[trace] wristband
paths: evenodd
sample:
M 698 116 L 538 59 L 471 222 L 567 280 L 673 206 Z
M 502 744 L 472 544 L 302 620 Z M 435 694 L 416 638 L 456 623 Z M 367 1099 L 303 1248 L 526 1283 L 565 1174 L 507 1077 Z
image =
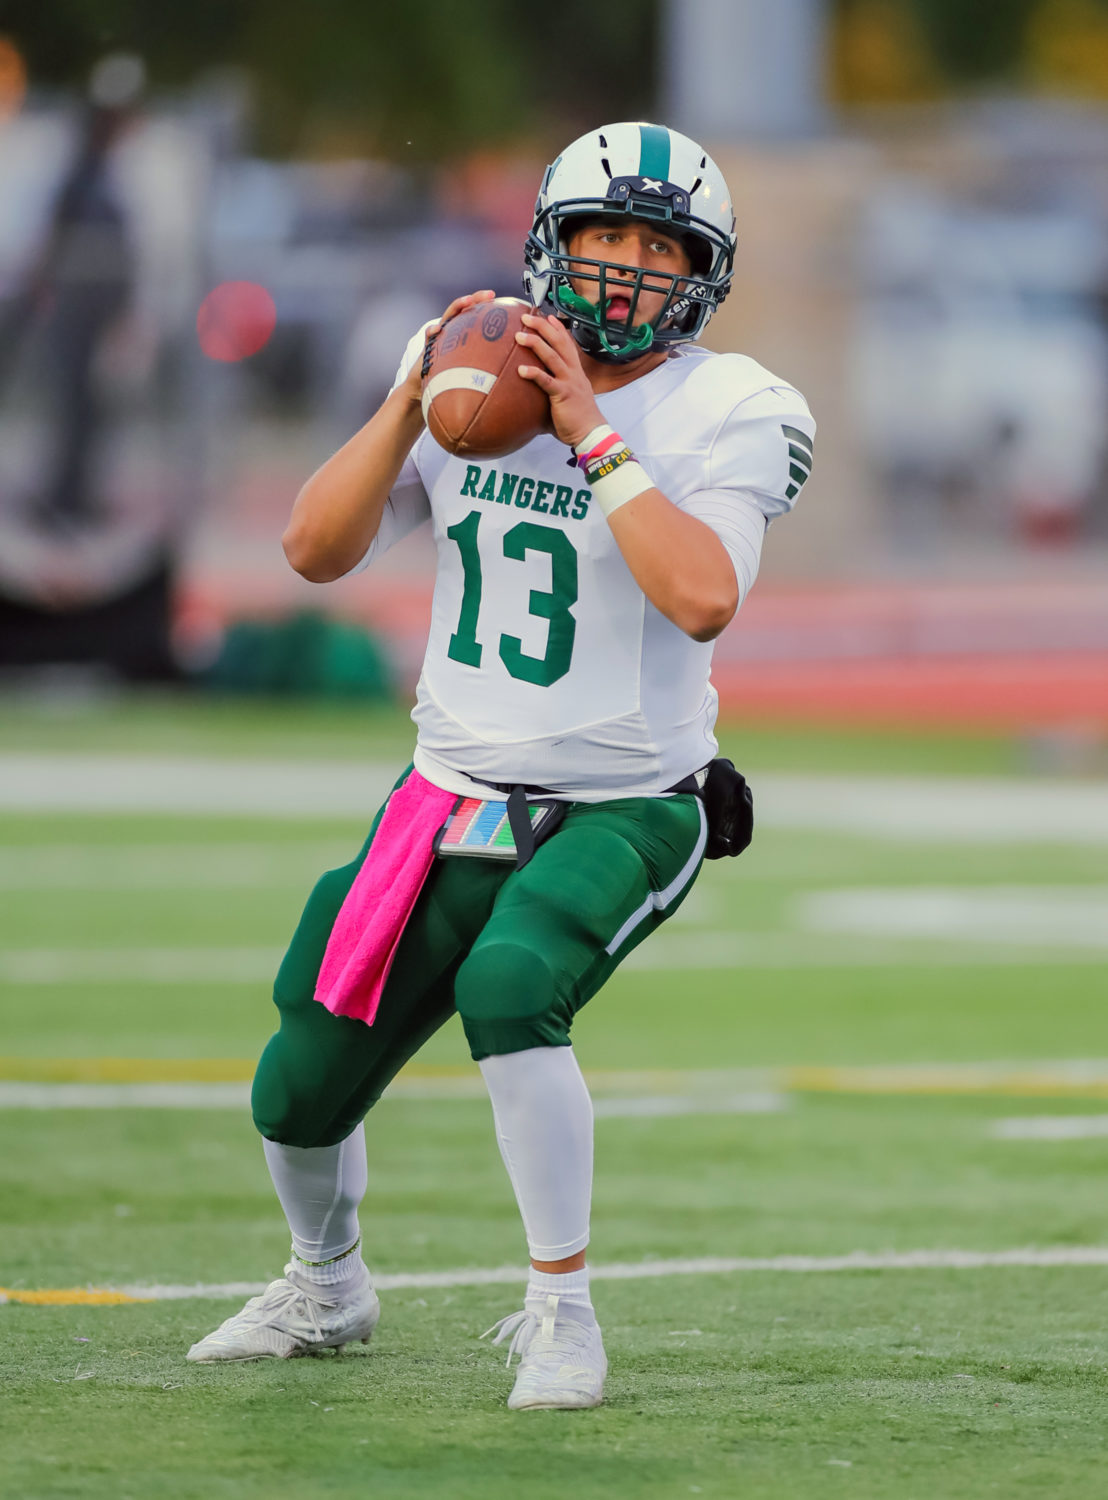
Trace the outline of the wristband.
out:
M 577 464 L 581 467 L 605 518 L 609 518 L 615 510 L 654 486 L 653 482 L 637 462 L 622 438 L 607 424 L 594 428 L 574 450 Z
M 577 465 L 583 469 L 587 468 L 589 461 L 610 447 L 612 441 L 618 440 L 618 435 L 608 424 L 600 424 L 589 432 L 573 449 Z

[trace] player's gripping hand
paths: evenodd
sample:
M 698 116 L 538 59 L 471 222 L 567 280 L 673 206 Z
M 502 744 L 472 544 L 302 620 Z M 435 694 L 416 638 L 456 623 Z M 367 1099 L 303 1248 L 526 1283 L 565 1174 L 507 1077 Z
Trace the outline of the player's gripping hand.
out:
M 422 369 L 426 358 L 428 346 L 446 322 L 478 303 L 493 300 L 497 294 L 492 290 L 486 289 L 470 294 L 466 294 L 453 300 L 441 316 L 428 325 L 425 334 L 424 359 L 414 363 L 401 388 L 407 400 L 422 413 Z
M 573 448 L 604 420 L 596 401 L 592 387 L 582 365 L 577 345 L 563 323 L 555 315 L 523 314 L 522 320 L 527 331 L 515 334 L 517 341 L 530 349 L 542 363 L 538 365 L 520 365 L 517 373 L 539 385 L 549 398 L 554 431 L 561 441 Z

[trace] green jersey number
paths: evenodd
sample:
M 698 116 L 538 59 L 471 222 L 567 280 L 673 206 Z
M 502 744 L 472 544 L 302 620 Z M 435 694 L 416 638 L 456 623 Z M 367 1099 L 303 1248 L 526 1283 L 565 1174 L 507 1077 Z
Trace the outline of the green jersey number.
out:
M 507 559 L 524 561 L 528 552 L 546 552 L 551 560 L 551 589 L 530 591 L 529 614 L 549 621 L 546 648 L 541 658 L 524 653 L 520 637 L 502 634 L 499 643 L 499 655 L 511 676 L 541 686 L 550 686 L 569 672 L 577 623 L 570 610 L 578 598 L 577 552 L 563 531 L 528 521 L 515 525 L 503 536 L 503 553 Z M 449 642 L 448 657 L 475 668 L 481 665 L 482 647 L 476 638 L 482 587 L 481 561 L 476 539 L 482 513 L 473 510 L 464 520 L 449 528 L 445 534 L 459 546 L 463 570 L 463 594 L 457 627 Z

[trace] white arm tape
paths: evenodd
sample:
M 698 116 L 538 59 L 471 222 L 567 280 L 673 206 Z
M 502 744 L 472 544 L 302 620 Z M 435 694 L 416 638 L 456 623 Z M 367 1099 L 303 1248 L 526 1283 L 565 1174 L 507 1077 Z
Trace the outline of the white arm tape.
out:
M 604 477 L 592 482 L 592 489 L 597 503 L 606 518 L 610 518 L 614 511 L 646 491 L 655 487 L 653 482 L 639 464 L 633 459 L 624 463 Z

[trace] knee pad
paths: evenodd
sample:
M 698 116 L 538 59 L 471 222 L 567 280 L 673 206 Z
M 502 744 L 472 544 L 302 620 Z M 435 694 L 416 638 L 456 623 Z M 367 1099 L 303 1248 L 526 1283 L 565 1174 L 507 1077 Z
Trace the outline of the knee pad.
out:
M 363 1117 L 365 1109 L 355 1109 L 356 1118 L 347 1118 L 351 1111 L 337 1110 L 333 1088 L 329 1090 L 325 1071 L 306 1065 L 306 1057 L 311 1057 L 284 1029 L 271 1038 L 262 1055 L 253 1081 L 251 1103 L 254 1125 L 262 1136 L 279 1144 L 304 1148 L 332 1145 L 344 1139 Z
M 455 1002 L 474 1059 L 546 1046 L 568 1045 L 572 1006 L 558 992 L 555 975 L 542 955 L 522 945 L 503 941 L 476 946 L 462 964 L 455 979 Z

